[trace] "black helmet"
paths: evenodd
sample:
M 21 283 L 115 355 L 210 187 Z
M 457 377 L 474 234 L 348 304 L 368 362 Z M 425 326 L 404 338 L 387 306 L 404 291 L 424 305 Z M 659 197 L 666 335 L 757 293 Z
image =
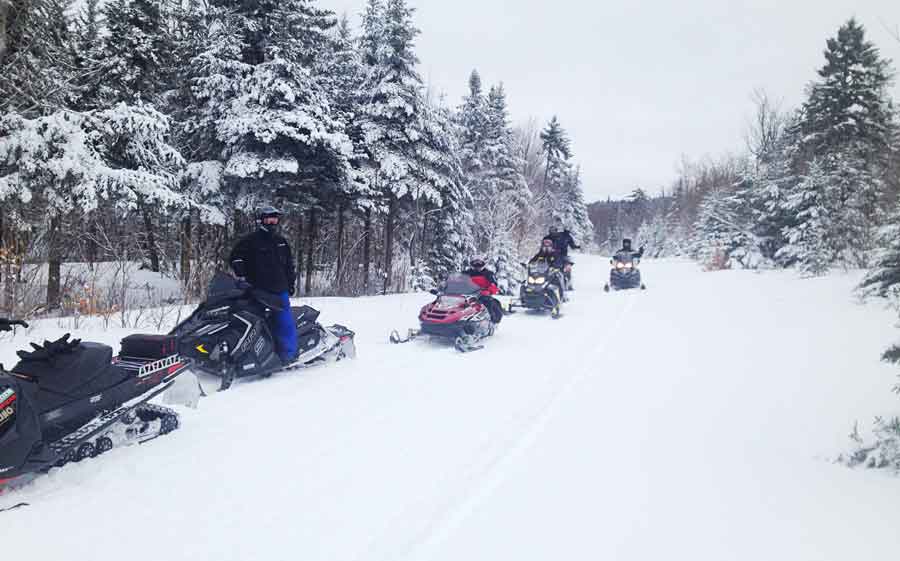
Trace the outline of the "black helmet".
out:
M 275 232 L 278 227 L 282 212 L 276 208 L 270 205 L 265 205 L 257 208 L 257 221 L 260 228 L 268 232 Z M 274 223 L 271 219 L 275 218 Z
M 624 238 L 622 241 L 623 249 L 631 251 L 632 247 L 632 240 L 629 238 Z
M 550 234 L 554 234 L 558 233 L 559 229 L 556 224 L 549 226 L 549 232 Z
M 471 258 L 470 265 L 474 270 L 479 270 L 483 269 L 486 265 L 485 259 L 479 257 Z

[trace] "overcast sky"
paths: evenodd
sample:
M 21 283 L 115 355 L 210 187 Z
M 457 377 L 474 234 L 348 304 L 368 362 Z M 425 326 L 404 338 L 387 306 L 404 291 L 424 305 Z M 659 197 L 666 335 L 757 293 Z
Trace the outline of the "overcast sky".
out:
M 695 158 L 740 150 L 745 121 L 752 112 L 750 93 L 761 87 L 793 107 L 802 101 L 804 88 L 824 62 L 825 41 L 852 15 L 862 22 L 884 56 L 900 61 L 900 45 L 884 28 L 900 26 L 900 0 L 632 0 L 609 2 L 588 0 L 410 0 L 416 9 L 415 22 L 422 31 L 417 42 L 422 74 L 437 90 L 445 92 L 455 106 L 466 90 L 468 74 L 476 67 L 486 84 L 504 81 L 515 123 L 533 116 L 545 121 L 557 113 L 572 138 L 576 158 L 583 168 L 586 196 L 590 200 L 623 194 L 638 186 L 656 191 L 671 183 L 682 154 Z M 365 0 L 320 0 L 320 5 L 349 15 L 356 26 Z M 900 100 L 900 88 L 894 87 L 894 98 Z

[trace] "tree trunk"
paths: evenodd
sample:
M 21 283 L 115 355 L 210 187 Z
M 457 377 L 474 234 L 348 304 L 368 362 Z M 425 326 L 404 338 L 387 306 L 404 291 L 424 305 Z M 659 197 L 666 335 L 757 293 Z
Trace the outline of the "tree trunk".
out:
M 302 287 L 301 282 L 302 278 L 300 274 L 303 270 L 303 220 L 302 211 L 297 213 L 295 232 L 295 249 L 297 272 L 297 276 L 295 284 L 295 290 L 298 295 Z
M 180 277 L 184 286 L 187 288 L 191 277 L 191 266 L 193 257 L 192 236 L 192 218 L 190 212 L 182 219 L 181 226 L 181 257 L 180 261 L 181 275 Z
M 420 259 L 425 260 L 427 259 L 426 248 L 427 250 L 427 234 L 428 218 L 429 214 L 428 209 L 428 204 L 425 207 L 425 212 L 423 216 L 422 222 L 420 252 Z
M 363 283 L 364 295 L 369 295 L 369 285 L 371 261 L 371 241 L 372 219 L 372 213 L 370 207 L 365 210 L 364 253 L 363 259 L 364 263 L 364 274 Z
M 152 220 L 152 216 L 149 207 L 140 200 L 138 204 L 142 215 L 146 239 L 145 241 L 146 245 L 145 250 L 150 262 L 151 270 L 158 273 L 160 270 L 160 261 L 158 252 L 156 246 L 156 242 Z
M 344 282 L 343 281 L 344 255 L 344 241 L 345 219 L 344 203 L 342 202 L 339 207 L 338 212 L 337 243 L 337 251 L 336 278 L 338 293 L 339 295 L 343 295 Z
M 3 63 L 7 50 L 8 22 L 9 15 L 11 8 L 11 3 L 4 0 L 0 0 L 0 64 Z
M 388 294 L 390 288 L 392 283 L 393 248 L 394 236 L 394 224 L 396 208 L 396 200 L 394 196 L 390 194 L 388 204 L 388 212 L 385 229 L 385 268 L 384 277 L 383 294 Z
M 62 252 L 60 235 L 61 221 L 60 217 L 52 217 L 50 223 L 48 241 L 48 262 L 47 295 L 47 305 L 48 309 L 55 309 L 59 307 L 61 298 L 61 264 Z
M 305 290 L 307 296 L 311 295 L 313 269 L 314 267 L 314 248 L 317 232 L 317 214 L 315 208 L 309 209 L 309 221 L 308 242 L 306 250 L 306 267 Z

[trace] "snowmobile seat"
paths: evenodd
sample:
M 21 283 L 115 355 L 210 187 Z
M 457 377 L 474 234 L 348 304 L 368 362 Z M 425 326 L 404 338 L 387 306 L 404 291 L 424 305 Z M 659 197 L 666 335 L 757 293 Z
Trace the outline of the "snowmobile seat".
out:
M 306 305 L 298 307 L 292 307 L 291 311 L 295 324 L 298 329 L 298 333 L 304 333 L 314 328 L 317 320 L 320 314 L 321 313 L 317 310 Z
M 135 334 L 124 338 L 121 342 L 120 356 L 125 357 L 144 359 L 163 359 L 178 353 L 178 337 L 171 335 L 157 335 Z
M 292 307 L 291 310 L 293 318 L 298 325 L 301 323 L 312 323 L 316 322 L 320 314 L 319 311 L 309 306 L 304 305 L 299 307 Z
M 78 399 L 101 392 L 126 380 L 129 376 L 128 372 L 112 365 L 112 348 L 98 343 L 80 343 L 64 351 L 48 354 L 36 349 L 34 353 L 21 353 L 22 360 L 11 370 L 16 374 L 37 384 L 39 393 L 37 399 L 42 410 L 50 409 L 73 399 Z

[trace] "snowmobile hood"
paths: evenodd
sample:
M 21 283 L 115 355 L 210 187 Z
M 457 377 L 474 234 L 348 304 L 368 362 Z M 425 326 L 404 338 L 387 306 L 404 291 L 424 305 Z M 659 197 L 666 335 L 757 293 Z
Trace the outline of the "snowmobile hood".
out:
M 41 430 L 37 412 L 33 405 L 33 397 L 36 391 L 34 385 L 6 372 L 0 371 L 0 479 L 10 479 L 19 475 L 24 471 L 23 467 L 35 446 L 41 441 Z

